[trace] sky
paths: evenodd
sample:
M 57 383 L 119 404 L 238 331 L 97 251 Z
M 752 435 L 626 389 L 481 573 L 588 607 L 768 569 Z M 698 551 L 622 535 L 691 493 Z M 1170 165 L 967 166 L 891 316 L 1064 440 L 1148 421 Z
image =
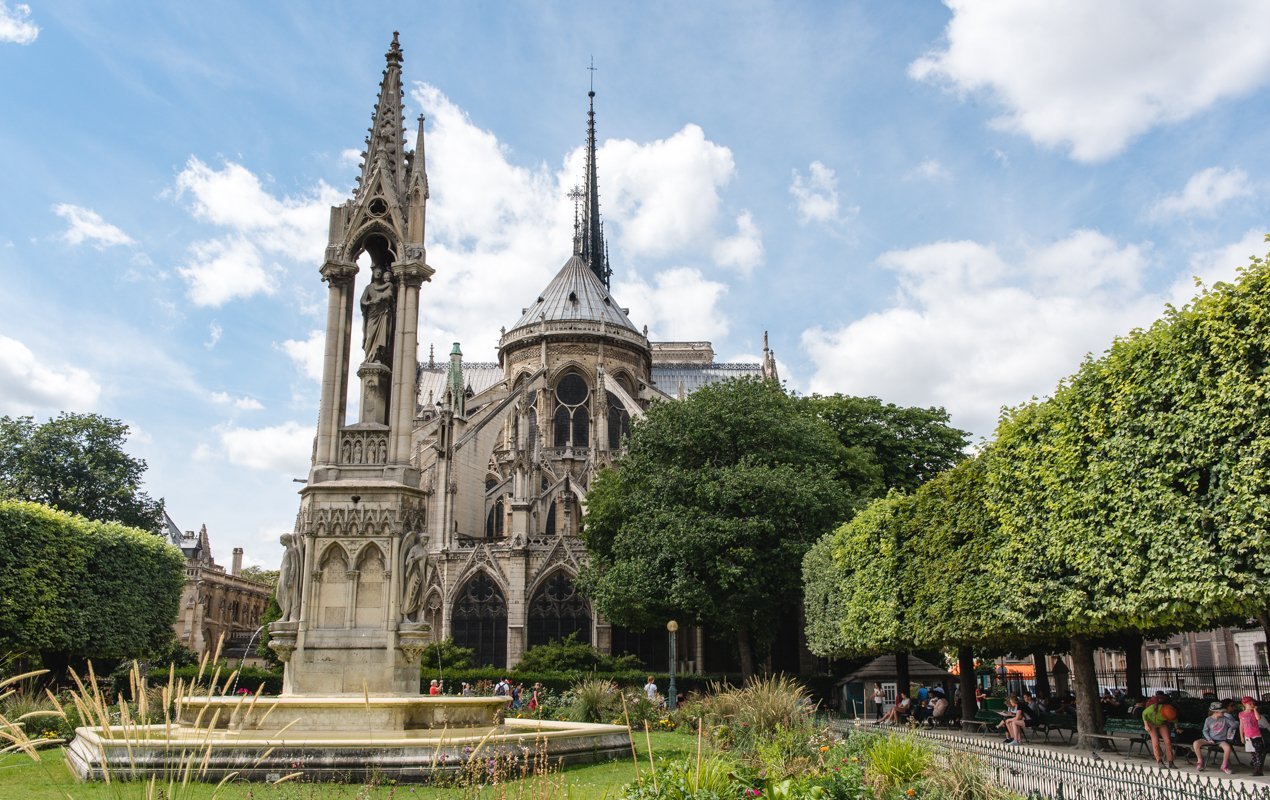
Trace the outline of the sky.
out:
M 1270 50 L 1255 33 L 1270 28 L 1270 5 L 1262 1 L 1103 0 L 567 3 L 537 2 L 0 2 L 0 414 L 48 417 L 62 410 L 106 414 L 132 426 L 127 449 L 148 462 L 147 487 L 185 530 L 207 524 L 219 562 L 242 545 L 248 564 L 277 566 L 278 535 L 292 528 L 316 423 L 325 302 L 320 273 L 330 206 L 350 197 L 391 34 L 400 30 L 408 120 L 424 113 L 429 184 L 427 259 L 437 273 L 421 294 L 420 351 L 445 355 L 457 340 L 467 361 L 493 361 L 500 327 L 511 326 L 570 255 L 573 206 L 566 193 L 581 180 L 588 86 L 595 79 L 600 203 L 611 250 L 614 295 L 654 340 L 712 340 L 719 360 L 758 360 L 766 330 L 789 390 L 876 396 L 901 405 L 941 406 L 976 439 L 990 437 L 1000 410 L 1046 394 L 1084 358 L 1195 295 L 1196 283 L 1232 279 L 1250 256 L 1270 251 Z

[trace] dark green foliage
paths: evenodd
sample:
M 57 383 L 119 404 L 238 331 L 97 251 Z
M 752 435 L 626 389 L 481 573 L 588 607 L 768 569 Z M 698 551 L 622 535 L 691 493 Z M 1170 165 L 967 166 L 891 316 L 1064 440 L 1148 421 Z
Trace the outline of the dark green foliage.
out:
M 259 640 L 256 650 L 256 655 L 262 658 L 274 669 L 281 670 L 283 665 L 276 652 L 268 646 L 271 639 L 269 624 L 281 619 L 281 611 L 277 599 L 276 592 L 271 592 L 266 608 L 262 614 L 260 620 L 261 628 L 259 634 Z
M 207 686 L 213 676 L 217 676 L 217 692 L 224 688 L 229 692 L 235 691 L 234 686 L 225 686 L 233 674 L 239 668 L 237 662 L 222 661 L 219 665 L 219 674 L 216 670 L 217 664 L 208 664 L 202 671 L 201 681 L 199 665 L 183 666 L 170 670 L 168 666 L 156 667 L 149 672 L 147 679 L 150 686 L 157 687 L 166 686 L 171 675 L 189 685 L 196 683 L 201 686 Z M 246 690 L 250 693 L 255 693 L 262 685 L 261 693 L 265 695 L 277 695 L 281 693 L 283 675 L 281 670 L 268 669 L 247 666 L 242 668 L 239 672 L 236 686 L 238 691 Z
M 172 641 L 172 628 L 184 583 L 184 560 L 179 551 L 156 536 L 113 523 L 94 522 L 32 503 L 0 500 L 0 649 L 60 655 L 63 664 L 66 658 L 126 659 L 169 651 Z
M 279 570 L 273 569 L 269 569 L 253 566 L 246 566 L 241 571 L 240 576 L 245 579 L 267 584 L 272 587 L 276 588 L 279 577 Z
M 453 670 L 468 669 L 475 666 L 475 651 L 471 648 L 460 647 L 454 643 L 453 639 L 448 638 L 431 644 L 423 650 L 420 659 L 421 670 L 424 676 L 435 675 L 439 667 L 444 673 Z
M 616 623 L 638 629 L 663 626 L 669 618 L 710 624 L 715 630 L 736 634 L 745 672 L 753 670 L 752 646 L 771 641 L 781 612 L 799 599 L 801 557 L 813 541 L 852 511 L 850 488 L 838 480 L 846 452 L 826 424 L 798 411 L 796 403 L 773 384 L 752 380 L 738 380 L 704 387 L 682 402 L 655 404 L 635 427 L 618 469 L 601 473 L 590 487 L 585 538 L 591 558 L 580 579 L 599 611 Z
M 652 674 L 658 686 L 664 691 L 668 684 L 668 674 L 638 670 L 607 672 L 592 672 L 581 670 L 542 672 L 523 670 L 519 666 L 510 670 L 488 667 L 448 670 L 443 673 L 446 694 L 458 694 L 462 682 L 466 681 L 478 690 L 485 689 L 484 694 L 492 694 L 494 684 L 505 677 L 516 683 L 522 683 L 527 690 L 537 681 L 551 692 L 561 695 L 569 691 L 579 680 L 595 678 L 610 680 L 622 688 L 642 687 L 648 675 Z M 676 673 L 677 690 L 685 694 L 708 692 L 712 685 L 728 683 L 736 685 L 741 682 L 739 674 L 710 673 L 706 674 L 680 674 Z M 420 685 L 426 694 L 428 683 L 436 674 L 425 672 L 426 678 Z
M 616 657 L 602 653 L 589 643 L 580 641 L 575 633 L 564 639 L 532 647 L 525 651 L 517 667 L 518 671 L 533 672 L 567 672 L 572 671 L 595 672 L 620 672 L 640 669 L 640 663 L 637 657 L 629 655 Z
M 140 489 L 146 462 L 128 455 L 123 448 L 129 429 L 124 423 L 94 414 L 64 413 L 40 425 L 31 417 L 0 417 L 0 497 L 35 502 L 95 520 L 112 522 L 152 532 L 160 532 L 163 522 L 163 500 L 155 501 Z

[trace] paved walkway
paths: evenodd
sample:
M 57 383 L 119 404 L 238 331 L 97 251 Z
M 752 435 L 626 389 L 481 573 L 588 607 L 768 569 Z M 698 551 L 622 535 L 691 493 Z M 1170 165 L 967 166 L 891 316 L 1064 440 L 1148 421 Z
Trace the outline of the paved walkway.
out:
M 1250 754 L 1239 750 L 1241 764 L 1231 760 L 1233 775 L 1227 776 L 1220 771 L 1220 759 L 1215 766 L 1210 763 L 1202 773 L 1197 773 L 1192 756 L 1177 755 L 1177 769 L 1159 768 L 1150 756 L 1149 745 L 1145 748 L 1134 745 L 1131 755 L 1129 739 L 1121 738 L 1116 739 L 1117 752 L 1078 750 L 1072 745 L 1058 743 L 1054 734 L 1048 744 L 1042 735 L 1034 735 L 1028 744 L 1016 746 L 1005 746 L 1002 735 L 962 731 L 958 729 L 920 729 L 916 731 L 925 738 L 943 742 L 947 746 L 971 750 L 990 759 L 1017 756 L 1054 770 L 1062 769 L 1058 765 L 1071 764 L 1079 769 L 1073 770 L 1073 776 L 1100 767 L 1133 767 L 1132 771 L 1160 784 L 1194 785 L 1200 779 L 1204 784 L 1219 783 L 1233 796 L 1270 798 L 1270 777 L 1251 777 Z M 830 719 L 831 727 L 846 732 L 857 730 L 879 730 L 878 726 L 863 721 Z M 887 730 L 910 730 L 910 728 L 887 725 Z

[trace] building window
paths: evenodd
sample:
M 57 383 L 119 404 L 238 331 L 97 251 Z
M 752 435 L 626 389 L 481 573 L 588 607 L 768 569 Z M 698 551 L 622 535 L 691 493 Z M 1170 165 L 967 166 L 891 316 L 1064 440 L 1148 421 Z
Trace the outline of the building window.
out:
M 541 583 L 530 602 L 528 610 L 528 647 L 562 640 L 574 634 L 579 642 L 591 643 L 591 618 L 589 605 L 578 592 L 570 576 L 565 571 L 557 571 Z
M 578 373 L 567 373 L 558 383 L 556 389 L 557 406 L 553 416 L 553 439 L 555 447 L 586 447 L 589 443 L 589 413 L 586 406 L 589 390 L 583 378 Z
M 620 449 L 622 438 L 628 436 L 630 431 L 630 417 L 629 413 L 616 395 L 611 392 L 607 392 L 608 408 L 608 445 L 610 450 Z
M 1255 665 L 1262 669 L 1270 669 L 1270 655 L 1268 655 L 1267 644 L 1264 642 L 1256 642 L 1254 646 Z
M 478 665 L 505 667 L 507 658 L 507 606 L 505 598 L 498 586 L 485 572 L 479 572 L 465 584 L 454 607 L 452 623 L 452 633 L 455 644 L 476 651 L 475 660 Z
M 504 534 L 504 499 L 500 497 L 492 506 L 487 517 L 486 532 L 486 539 L 502 538 Z

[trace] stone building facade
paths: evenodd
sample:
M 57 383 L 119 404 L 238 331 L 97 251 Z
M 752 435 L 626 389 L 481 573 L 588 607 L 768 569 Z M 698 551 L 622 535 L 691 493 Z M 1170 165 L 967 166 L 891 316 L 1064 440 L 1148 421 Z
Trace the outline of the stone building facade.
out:
M 497 363 L 465 364 L 457 342 L 446 359 L 416 357 L 418 314 L 428 312 L 422 285 L 434 272 L 424 259 L 427 183 L 422 117 L 414 153 L 406 152 L 402 124 L 401 49 L 393 38 L 356 191 L 347 202 L 332 209 L 330 237 L 322 273 L 330 295 L 321 409 L 312 465 L 294 535 L 285 536 L 288 553 L 279 590 L 280 605 L 296 607 L 272 628 L 274 648 L 304 665 L 287 671 L 290 692 L 404 691 L 418 673 L 411 660 L 421 636 L 446 637 L 476 650 L 480 663 L 512 667 L 528 647 L 573 634 L 605 651 L 644 653 L 666 639 L 665 631 L 643 634 L 615 629 L 595 612 L 573 583 L 586 554 L 579 535 L 591 478 L 621 453 L 632 422 L 655 400 L 673 401 L 710 382 L 746 374 L 778 381 L 774 355 L 765 348 L 762 364 L 719 364 L 708 342 L 652 343 L 609 290 L 611 271 L 599 213 L 594 94 L 588 111 L 585 184 L 574 195 L 580 211 L 572 242 L 560 242 L 564 266 L 500 336 Z M 399 652 L 392 674 L 359 675 L 357 687 L 340 675 L 345 666 L 364 663 L 375 648 Z M 682 628 L 680 652 L 700 670 L 704 651 L 701 632 Z M 348 381 L 361 380 L 359 420 L 347 419 Z M 360 264 L 375 276 L 357 304 L 350 288 Z M 362 362 L 353 373 L 354 310 L 361 306 Z
M 178 642 L 200 656 L 215 651 L 223 636 L 222 655 L 254 659 L 256 654 L 247 652 L 251 640 L 258 628 L 272 591 L 268 584 L 245 578 L 241 575 L 243 548 L 233 548 L 230 571 L 214 561 L 206 524 L 196 534 L 192 531 L 182 531 L 172 519 L 165 514 L 166 533 L 171 543 L 180 548 L 186 560 L 186 581 L 174 630 Z

